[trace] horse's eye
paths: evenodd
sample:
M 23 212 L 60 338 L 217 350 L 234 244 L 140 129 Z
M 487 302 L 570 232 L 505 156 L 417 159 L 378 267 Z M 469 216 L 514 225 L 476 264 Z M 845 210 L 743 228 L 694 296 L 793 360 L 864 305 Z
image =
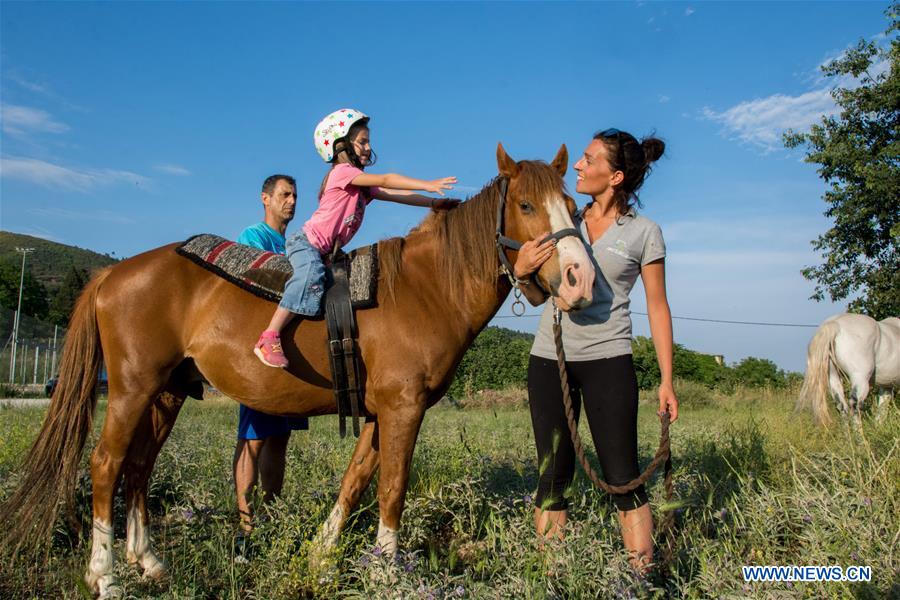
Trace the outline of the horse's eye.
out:
M 520 208 L 522 212 L 526 214 L 531 214 L 529 213 L 533 212 L 533 207 L 527 202 L 522 201 L 524 202 L 520 202 Z

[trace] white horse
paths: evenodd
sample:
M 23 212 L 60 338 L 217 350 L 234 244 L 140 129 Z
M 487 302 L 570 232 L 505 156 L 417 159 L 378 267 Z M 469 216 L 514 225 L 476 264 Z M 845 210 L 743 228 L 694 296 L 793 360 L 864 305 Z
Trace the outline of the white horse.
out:
M 827 404 L 828 391 L 837 399 L 840 412 L 845 418 L 850 412 L 857 420 L 874 377 L 874 386 L 879 392 L 879 405 L 877 418 L 883 418 L 894 388 L 900 388 L 900 318 L 890 317 L 878 322 L 865 315 L 845 313 L 828 318 L 818 329 L 808 346 L 807 370 L 798 401 L 798 408 L 810 407 L 818 424 L 827 425 L 832 421 Z M 841 373 L 850 380 L 850 404 L 845 399 Z

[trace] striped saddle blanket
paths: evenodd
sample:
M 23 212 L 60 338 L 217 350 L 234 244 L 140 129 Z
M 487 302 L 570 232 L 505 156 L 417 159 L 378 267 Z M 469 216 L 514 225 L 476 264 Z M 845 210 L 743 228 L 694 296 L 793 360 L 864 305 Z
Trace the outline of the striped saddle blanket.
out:
M 248 246 L 211 234 L 201 234 L 191 237 L 175 249 L 178 254 L 234 284 L 264 299 L 275 302 L 280 301 L 285 283 L 292 273 L 292 268 L 286 256 Z M 353 250 L 345 256 L 349 261 L 348 271 L 352 304 L 354 308 L 368 308 L 376 305 L 378 271 L 377 244 Z M 329 287 L 331 283 L 330 270 L 326 262 L 326 282 Z

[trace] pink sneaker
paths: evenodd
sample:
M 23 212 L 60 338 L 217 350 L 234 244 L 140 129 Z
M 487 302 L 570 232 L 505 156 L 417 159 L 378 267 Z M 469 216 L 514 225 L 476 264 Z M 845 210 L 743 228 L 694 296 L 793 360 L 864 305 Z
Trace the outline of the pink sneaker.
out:
M 254 349 L 254 352 L 261 362 L 268 366 L 278 368 L 286 368 L 289 364 L 283 352 L 279 334 L 277 332 L 266 330 L 261 335 Z

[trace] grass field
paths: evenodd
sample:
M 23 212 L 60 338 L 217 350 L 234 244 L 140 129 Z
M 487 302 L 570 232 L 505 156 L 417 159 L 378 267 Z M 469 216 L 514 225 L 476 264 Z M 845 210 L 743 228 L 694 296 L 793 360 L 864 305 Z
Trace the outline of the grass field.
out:
M 124 508 L 117 501 L 117 573 L 127 598 L 626 598 L 663 597 L 708 598 L 900 598 L 900 417 L 896 408 L 880 425 L 866 420 L 862 433 L 840 425 L 825 432 L 813 427 L 806 415 L 793 414 L 793 393 L 742 390 L 725 397 L 692 385 L 680 385 L 683 413 L 672 430 L 676 488 L 676 560 L 668 580 L 635 581 L 621 545 L 614 507 L 579 474 L 571 494 L 571 522 L 565 543 L 539 550 L 532 529 L 532 498 L 538 474 L 523 391 L 481 394 L 460 407 L 442 403 L 428 412 L 418 443 L 401 534 L 401 554 L 392 562 L 372 552 L 378 519 L 373 483 L 342 537 L 340 572 L 324 582 L 308 574 L 308 544 L 331 509 L 354 441 L 338 439 L 336 417 L 313 419 L 310 432 L 292 436 L 284 494 L 253 533 L 254 559 L 247 565 L 234 564 L 231 550 L 237 520 L 230 474 L 238 406 L 226 399 L 188 401 L 159 459 L 150 489 L 154 545 L 171 570 L 164 582 L 146 582 L 124 560 Z M 59 535 L 46 570 L 26 563 L 0 564 L 0 598 L 88 597 L 81 580 L 90 550 L 85 542 L 71 548 Z M 744 583 L 741 565 L 869 565 L 873 579 L 866 583 Z M 15 483 L 15 468 L 39 429 L 43 409 L 0 409 L 0 499 L 8 496 Z M 642 465 L 656 450 L 659 429 L 651 397 L 642 400 L 640 430 Z M 90 489 L 86 469 L 76 492 L 87 516 Z M 649 489 L 656 514 L 662 503 L 662 487 L 657 477 Z M 105 406 L 101 401 L 95 420 L 95 433 L 101 423 Z

